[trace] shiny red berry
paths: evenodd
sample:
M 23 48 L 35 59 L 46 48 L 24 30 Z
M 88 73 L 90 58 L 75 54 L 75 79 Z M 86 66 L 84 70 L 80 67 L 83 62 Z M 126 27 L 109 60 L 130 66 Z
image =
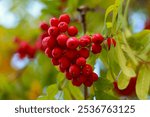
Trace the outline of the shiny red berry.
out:
M 97 74 L 93 72 L 91 76 L 92 80 L 93 81 L 97 81 L 98 79 L 98 75 Z
M 78 51 L 75 49 L 67 49 L 65 53 L 65 56 L 71 60 L 75 58 L 77 58 L 78 54 Z
M 94 34 L 92 37 L 92 42 L 96 44 L 101 44 L 103 42 L 104 38 L 101 34 Z
M 70 65 L 70 60 L 66 57 L 62 56 L 64 57 L 62 57 L 59 59 L 59 63 L 62 68 L 67 69 Z
M 52 56 L 57 59 L 61 57 L 63 52 L 61 48 L 57 47 L 53 49 L 52 52 Z
M 52 64 L 56 66 L 57 65 L 59 65 L 59 60 L 54 58 L 51 59 Z
M 91 49 L 94 54 L 97 54 L 101 52 L 102 48 L 102 46 L 98 44 L 94 43 L 93 42 L 92 47 Z
M 61 22 L 58 24 L 58 28 L 60 32 L 66 32 L 68 29 L 68 24 L 65 22 Z
M 89 56 L 89 50 L 86 48 L 81 48 L 78 53 L 79 53 L 80 58 L 81 57 L 84 57 L 86 60 Z
M 53 49 L 56 45 L 56 41 L 54 37 L 50 36 L 46 37 L 42 40 L 42 44 L 45 48 L 49 47 L 47 48 Z
M 67 71 L 66 70 L 65 75 L 68 80 L 72 80 L 72 75 Z
M 67 39 L 68 41 L 68 36 L 65 34 L 61 34 L 57 37 L 57 41 L 60 46 L 65 47 L 66 45 Z
M 73 85 L 78 87 L 81 86 L 82 82 L 78 79 L 72 79 L 72 83 Z
M 50 25 L 52 26 L 56 26 L 57 27 L 59 23 L 59 20 L 56 18 L 54 17 L 50 19 Z
M 84 66 L 86 63 L 86 59 L 84 57 L 80 57 L 76 60 L 76 64 L 79 66 Z
M 50 58 L 52 57 L 52 50 L 50 48 L 46 48 L 45 50 L 45 54 Z
M 63 68 L 60 64 L 59 66 L 59 70 L 63 73 L 67 70 L 64 68 Z
M 78 29 L 74 26 L 70 26 L 68 29 L 68 33 L 70 36 L 74 36 L 77 35 L 78 31 Z
M 93 70 L 91 66 L 92 65 L 86 64 L 83 68 L 82 70 L 83 74 L 83 75 L 88 76 L 90 76 L 92 74 Z
M 86 35 L 85 35 L 81 37 L 79 41 L 80 46 L 83 47 L 87 46 L 91 43 L 91 39 L 90 36 Z
M 91 87 L 93 83 L 93 82 L 87 79 L 84 83 L 85 86 L 87 87 Z
M 61 14 L 63 15 L 60 15 L 59 20 L 59 22 L 66 22 L 68 25 L 70 23 L 70 19 L 69 15 L 65 14 Z
M 67 42 L 67 47 L 70 49 L 76 49 L 77 48 L 79 44 L 79 40 L 75 37 L 72 37 L 68 39 Z
M 49 25 L 45 22 L 41 22 L 40 24 L 40 28 L 45 31 L 47 31 L 49 27 Z
M 86 79 L 87 80 L 86 76 L 82 75 L 81 76 L 80 74 L 79 79 L 82 83 L 85 83 Z
M 69 73 L 74 77 L 78 77 L 80 74 L 80 70 L 79 65 L 78 67 L 75 63 L 74 65 L 71 65 L 69 69 Z
M 51 36 L 55 36 L 56 37 L 59 33 L 59 29 L 57 27 L 53 26 L 48 29 L 48 34 Z

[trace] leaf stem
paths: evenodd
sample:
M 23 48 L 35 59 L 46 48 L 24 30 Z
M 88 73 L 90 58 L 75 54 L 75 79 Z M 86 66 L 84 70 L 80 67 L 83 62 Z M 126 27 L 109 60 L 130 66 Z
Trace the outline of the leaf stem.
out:
M 80 13 L 82 26 L 83 30 L 84 35 L 86 32 L 87 27 L 86 22 L 86 15 L 87 11 L 92 10 L 86 6 L 79 6 L 81 7 L 77 8 L 77 11 Z M 88 96 L 88 89 L 85 85 L 84 87 L 84 100 L 87 100 Z

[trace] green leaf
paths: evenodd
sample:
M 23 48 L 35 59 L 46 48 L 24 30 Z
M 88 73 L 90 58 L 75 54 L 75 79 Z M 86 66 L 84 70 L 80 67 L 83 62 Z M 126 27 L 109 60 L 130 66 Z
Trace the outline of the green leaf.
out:
M 122 71 L 118 79 L 118 88 L 122 90 L 126 88 L 128 85 L 131 77 L 126 76 Z
M 110 5 L 112 6 L 109 6 L 106 10 L 104 22 L 104 25 L 106 23 L 108 15 L 113 11 L 114 7 L 114 5 Z
M 80 88 L 79 88 L 75 86 L 74 87 L 70 81 L 68 84 L 68 88 L 71 94 L 75 99 L 79 100 L 83 100 L 83 98 L 84 100 L 83 95 L 81 91 Z
M 104 78 L 99 78 L 98 81 L 95 82 L 94 85 L 97 91 L 98 90 L 104 91 L 112 89 L 113 85 L 108 79 Z
M 128 44 L 124 34 L 122 32 L 122 39 L 125 45 L 124 51 L 125 51 L 127 55 L 128 55 L 135 65 L 139 64 L 138 63 L 134 55 L 134 53 Z
M 117 41 L 116 52 L 118 60 L 118 62 L 124 74 L 129 77 L 133 77 L 137 75 L 136 74 L 134 70 L 133 69 L 133 68 L 126 66 L 127 62 L 127 61 L 123 52 L 120 46 L 120 44 L 118 40 L 115 41 Z
M 96 91 L 95 93 L 96 95 L 96 99 L 99 100 L 116 100 L 119 99 L 115 96 L 114 96 L 112 92 L 106 92 L 102 91 L 100 92 Z M 111 93 L 112 93 L 112 94 L 111 95 Z
M 106 27 L 108 28 L 112 28 L 112 22 L 106 22 Z
M 51 99 L 55 99 L 55 95 L 56 95 L 58 91 L 58 87 L 57 84 L 53 84 L 49 86 L 48 85 L 47 91 L 48 99 L 53 100 Z
M 132 35 L 131 38 L 140 39 L 141 39 L 146 36 L 150 34 L 150 30 L 144 30 L 140 32 Z
M 113 26 L 116 19 L 118 13 L 119 7 L 121 4 L 122 0 L 116 0 L 114 5 L 113 12 L 112 24 Z
M 136 87 L 136 93 L 139 99 L 143 99 L 143 100 L 147 99 L 148 95 L 148 93 L 150 85 L 150 71 L 149 73 L 150 69 L 150 68 L 149 68 L 145 65 L 143 65 L 140 69 L 137 80 Z
M 71 100 L 72 99 L 71 94 L 69 91 L 69 89 L 65 88 L 63 88 L 64 95 L 64 99 L 67 100 Z

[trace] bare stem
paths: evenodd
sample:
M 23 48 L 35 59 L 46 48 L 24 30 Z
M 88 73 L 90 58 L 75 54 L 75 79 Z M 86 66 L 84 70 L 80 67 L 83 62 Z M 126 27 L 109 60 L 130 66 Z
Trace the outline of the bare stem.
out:
M 86 15 L 87 11 L 91 10 L 86 6 L 82 6 L 78 8 L 77 7 L 77 11 L 80 13 L 82 26 L 84 34 L 86 33 L 86 28 L 87 30 L 86 23 Z M 88 97 L 88 89 L 85 85 L 84 87 L 84 99 L 85 101 Z

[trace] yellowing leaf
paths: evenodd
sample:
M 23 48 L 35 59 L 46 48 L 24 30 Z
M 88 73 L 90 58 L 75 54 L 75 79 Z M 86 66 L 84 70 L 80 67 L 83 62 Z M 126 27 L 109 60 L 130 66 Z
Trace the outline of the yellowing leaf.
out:
M 136 74 L 134 70 L 130 67 L 126 66 L 127 61 L 123 52 L 120 46 L 120 44 L 117 40 L 116 52 L 118 60 L 119 66 L 121 67 L 122 71 L 125 75 L 129 77 L 133 77 L 137 75 Z
M 122 90 L 126 88 L 128 85 L 131 77 L 126 76 L 122 71 L 118 79 L 118 88 Z
M 145 65 L 143 65 L 140 69 L 137 80 L 136 87 L 136 93 L 139 99 L 143 99 L 143 100 L 147 99 L 148 95 L 149 88 L 150 84 L 150 68 L 149 68 Z

